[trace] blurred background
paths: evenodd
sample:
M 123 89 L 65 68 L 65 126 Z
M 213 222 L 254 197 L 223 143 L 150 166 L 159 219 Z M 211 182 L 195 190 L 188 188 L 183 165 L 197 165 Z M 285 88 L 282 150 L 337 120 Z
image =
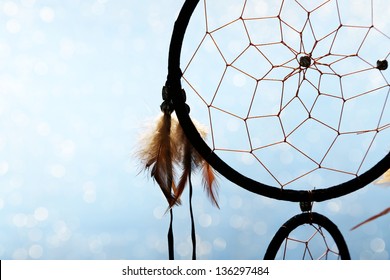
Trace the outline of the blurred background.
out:
M 134 157 L 140 133 L 153 123 L 160 113 L 161 89 L 166 80 L 168 47 L 174 22 L 183 2 L 171 0 L 157 1 L 70 0 L 61 1 L 28 0 L 10 1 L 0 0 L 0 259 L 168 259 L 166 235 L 170 216 L 165 214 L 166 202 L 159 188 L 148 175 L 142 172 L 138 160 Z M 213 207 L 204 194 L 199 177 L 194 177 L 194 211 L 197 230 L 199 259 L 262 259 L 268 245 L 276 231 L 287 219 L 301 212 L 297 204 L 272 200 L 252 194 L 219 177 L 219 193 L 220 209 Z M 348 196 L 314 204 L 314 210 L 329 217 L 343 233 L 353 259 L 389 259 L 390 233 L 390 217 L 385 216 L 351 232 L 351 227 L 390 206 L 390 189 L 371 185 Z M 191 259 L 190 227 L 188 205 L 184 198 L 183 205 L 174 209 L 175 254 L 177 259 Z

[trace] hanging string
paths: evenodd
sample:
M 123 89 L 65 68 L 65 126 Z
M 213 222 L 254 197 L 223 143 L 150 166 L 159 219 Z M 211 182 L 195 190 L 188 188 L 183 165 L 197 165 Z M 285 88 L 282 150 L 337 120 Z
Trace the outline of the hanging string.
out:
M 174 243 L 173 226 L 173 210 L 171 207 L 170 212 L 170 224 L 167 237 L 168 241 L 168 248 L 169 256 L 169 260 L 174 260 Z
M 191 173 L 188 178 L 189 182 L 189 206 L 191 221 L 191 236 L 193 248 L 192 256 L 192 260 L 196 260 L 196 234 L 194 218 L 193 212 L 192 201 L 193 190 L 191 178 Z

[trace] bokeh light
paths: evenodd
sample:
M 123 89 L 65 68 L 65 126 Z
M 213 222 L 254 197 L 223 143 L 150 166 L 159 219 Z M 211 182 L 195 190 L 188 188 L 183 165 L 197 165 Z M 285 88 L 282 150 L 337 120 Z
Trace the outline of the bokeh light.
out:
M 71 0 L 67 1 L 5 0 L 0 3 L 0 259 L 168 259 L 166 235 L 170 216 L 166 214 L 167 206 L 158 186 L 141 169 L 134 153 L 138 144 L 139 135 L 158 114 L 161 101 L 161 88 L 165 82 L 167 71 L 167 57 L 172 28 L 182 2 L 173 0 L 155 1 Z M 298 205 L 256 196 L 218 177 L 220 210 L 212 206 L 203 191 L 200 176 L 196 174 L 193 181 L 194 193 L 193 201 L 198 243 L 198 259 L 261 259 L 276 230 L 290 217 L 300 212 Z M 371 185 L 350 196 L 314 205 L 314 210 L 326 215 L 336 223 L 344 235 L 353 259 L 388 259 L 390 239 L 389 217 L 384 217 L 352 232 L 351 226 L 389 206 L 389 190 Z M 182 205 L 174 209 L 175 254 L 177 259 L 191 259 L 192 249 L 187 195 L 185 190 Z M 231 72 L 231 86 L 244 89 L 250 86 L 251 80 L 236 72 Z M 295 164 L 292 151 L 279 146 L 276 152 L 283 153 L 282 162 L 288 177 L 287 167 Z M 256 164 L 252 156 L 241 154 L 234 157 L 237 164 L 246 170 Z M 229 136 L 238 133 L 243 129 L 234 118 L 225 122 Z M 313 173 L 307 180 L 313 185 L 323 184 L 328 178 Z M 264 1 L 257 1 L 256 11 L 273 11 L 273 6 Z M 238 40 L 226 47 L 233 53 L 242 48 Z M 211 44 L 206 44 L 205 51 L 209 53 L 216 51 Z M 313 144 L 319 139 L 320 135 L 308 135 Z M 253 143 L 260 146 L 265 139 L 253 138 Z M 233 142 L 234 138 L 222 137 L 220 141 Z M 359 159 L 362 155 L 357 151 L 350 156 Z M 272 103 L 272 96 L 265 96 L 267 100 Z

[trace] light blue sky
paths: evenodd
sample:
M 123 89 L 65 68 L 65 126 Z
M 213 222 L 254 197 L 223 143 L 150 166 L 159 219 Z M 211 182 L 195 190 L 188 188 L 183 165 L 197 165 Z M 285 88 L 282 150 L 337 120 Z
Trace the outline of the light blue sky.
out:
M 166 203 L 157 185 L 145 174 L 140 172 L 140 165 L 133 156 L 139 134 L 158 117 L 161 100 L 161 88 L 166 79 L 168 49 L 172 27 L 183 1 L 163 0 L 140 1 L 88 0 L 46 1 L 32 0 L 0 1 L 0 259 L 167 259 L 166 235 L 169 219 L 165 213 Z M 285 221 L 300 211 L 298 205 L 257 196 L 219 178 L 220 210 L 212 207 L 202 189 L 199 177 L 194 177 L 194 207 L 198 238 L 198 255 L 200 259 L 261 259 L 273 235 Z M 348 229 L 389 206 L 389 190 L 375 186 L 369 186 L 355 194 L 314 205 L 314 210 L 329 217 L 342 231 L 354 259 L 389 259 L 390 224 L 387 216 L 352 232 Z M 176 258 L 190 259 L 191 249 L 188 204 L 184 201 L 183 205 L 175 210 Z M 254 171 L 244 163 L 253 162 L 246 155 L 231 163 L 239 169 Z M 192 113 L 203 123 L 208 118 L 194 108 Z M 244 86 L 242 78 L 236 77 L 236 86 Z M 383 26 L 389 30 L 387 20 Z

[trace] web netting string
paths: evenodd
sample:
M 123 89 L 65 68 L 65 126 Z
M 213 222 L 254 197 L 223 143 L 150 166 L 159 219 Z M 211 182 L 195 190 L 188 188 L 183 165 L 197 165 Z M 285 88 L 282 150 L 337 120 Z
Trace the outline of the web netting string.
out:
M 310 189 L 333 186 L 359 176 L 373 166 L 388 153 L 390 147 L 389 72 L 387 63 L 390 51 L 390 32 L 385 11 L 390 5 L 387 1 L 336 1 L 306 1 L 302 0 L 258 1 L 231 0 L 222 2 L 201 0 L 186 33 L 182 53 L 183 79 L 188 101 L 192 108 L 191 115 L 210 126 L 209 145 L 215 153 L 238 172 L 257 181 L 284 189 Z
M 280 253 L 280 257 L 283 259 L 291 259 L 295 257 L 304 260 L 324 260 L 341 259 L 337 248 L 334 243 L 329 243 L 330 237 L 328 233 L 320 226 L 311 224 L 299 229 L 301 231 L 299 234 L 304 234 L 307 236 L 298 236 L 297 237 L 298 233 L 294 233 L 286 238 L 283 246 Z M 277 258 L 279 257 L 277 254 Z

